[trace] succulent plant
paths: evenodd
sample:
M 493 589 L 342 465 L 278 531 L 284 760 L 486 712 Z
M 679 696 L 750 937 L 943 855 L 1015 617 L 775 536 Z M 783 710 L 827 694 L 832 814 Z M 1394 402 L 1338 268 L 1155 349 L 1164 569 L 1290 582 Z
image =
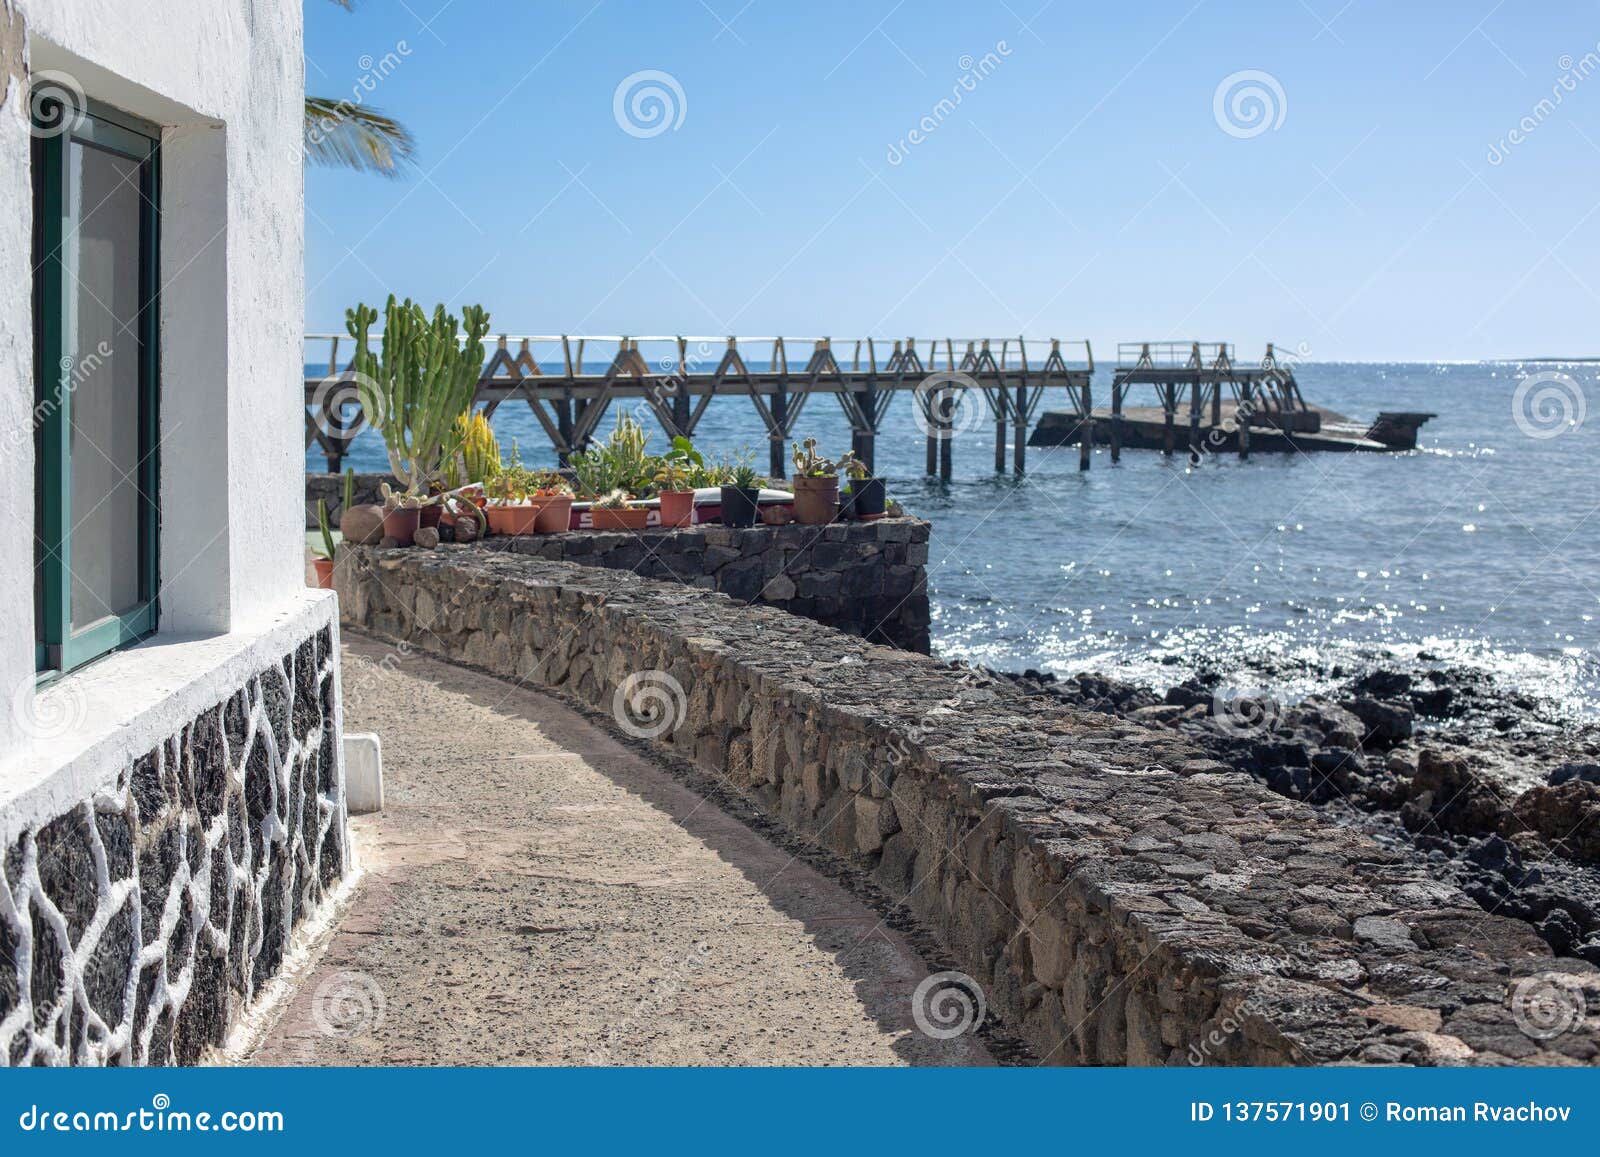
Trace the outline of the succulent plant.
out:
M 846 452 L 837 462 L 837 467 L 851 479 L 862 480 L 872 477 L 872 473 L 869 467 L 851 451 Z
M 501 456 L 498 443 L 488 419 L 480 411 L 469 414 L 462 414 L 458 419 L 462 440 L 462 456 L 466 482 L 471 483 L 483 483 L 501 471 Z
M 792 443 L 792 459 L 798 476 L 821 478 L 837 475 L 840 469 L 840 462 L 820 456 L 817 452 L 817 439 L 808 437 L 803 443 Z
M 326 500 L 318 498 L 317 507 L 318 526 L 321 538 L 321 544 L 313 547 L 313 552 L 317 557 L 329 561 L 334 560 L 335 550 L 335 545 L 330 524 Z

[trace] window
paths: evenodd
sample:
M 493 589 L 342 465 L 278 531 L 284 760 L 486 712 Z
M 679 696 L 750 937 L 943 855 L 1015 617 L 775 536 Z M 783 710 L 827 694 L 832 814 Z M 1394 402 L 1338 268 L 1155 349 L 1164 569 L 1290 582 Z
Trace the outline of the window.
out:
M 157 615 L 157 309 L 158 147 L 154 128 L 92 105 L 88 111 L 44 110 L 33 140 L 36 507 L 35 564 L 36 667 L 42 672 L 61 673 L 155 631 Z

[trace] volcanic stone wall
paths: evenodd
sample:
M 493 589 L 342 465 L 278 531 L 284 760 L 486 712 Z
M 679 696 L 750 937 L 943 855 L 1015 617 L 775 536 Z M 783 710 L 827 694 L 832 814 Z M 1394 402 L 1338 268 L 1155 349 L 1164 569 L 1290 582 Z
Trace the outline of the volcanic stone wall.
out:
M 994 1010 L 1025 1037 L 1042 1061 L 1055 1064 L 1594 1063 L 1600 1056 L 1600 973 L 1580 960 L 1558 959 L 1524 923 L 1486 913 L 1455 888 L 1431 879 L 1424 868 L 1204 757 L 1178 737 L 1028 695 L 917 654 L 875 646 L 796 616 L 696 588 L 477 548 L 444 547 L 436 551 L 348 550 L 336 572 L 343 616 L 349 625 L 504 677 L 559 689 L 616 717 L 620 726 L 724 778 L 790 827 L 853 861 L 936 932 Z
M 326 502 L 331 525 L 337 529 L 343 509 L 344 475 L 331 473 L 307 473 L 305 477 L 305 526 L 308 531 L 318 529 L 317 504 L 319 499 Z M 354 501 L 356 505 L 378 503 L 381 499 L 381 485 L 397 486 L 396 479 L 390 473 L 357 473 L 353 489 Z
M 487 539 L 484 545 L 542 558 L 633 572 L 641 576 L 719 591 L 741 602 L 760 601 L 883 644 L 928 653 L 930 619 L 925 570 L 928 554 L 929 523 L 903 517 L 828 525 L 738 528 L 708 525 L 683 529 L 630 532 L 580 532 Z
M 12 1064 L 192 1064 L 223 1041 L 239 1014 L 281 964 L 296 923 L 323 901 L 347 867 L 345 805 L 338 745 L 333 631 L 327 625 L 126 768 L 107 789 L 20 833 L 0 859 L 0 1062 Z

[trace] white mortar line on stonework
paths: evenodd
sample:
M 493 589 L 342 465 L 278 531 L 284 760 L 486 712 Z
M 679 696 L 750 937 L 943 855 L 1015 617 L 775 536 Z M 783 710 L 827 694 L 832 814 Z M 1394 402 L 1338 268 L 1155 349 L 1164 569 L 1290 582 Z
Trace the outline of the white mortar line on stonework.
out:
M 200 1063 L 236 1066 L 248 1063 L 251 1056 L 281 1020 L 295 997 L 324 957 L 366 874 L 360 862 L 360 840 L 357 828 L 347 825 L 349 865 L 337 888 L 325 897 L 322 904 L 296 926 L 277 972 L 260 983 L 256 997 L 238 1018 L 220 1049 L 208 1048 Z

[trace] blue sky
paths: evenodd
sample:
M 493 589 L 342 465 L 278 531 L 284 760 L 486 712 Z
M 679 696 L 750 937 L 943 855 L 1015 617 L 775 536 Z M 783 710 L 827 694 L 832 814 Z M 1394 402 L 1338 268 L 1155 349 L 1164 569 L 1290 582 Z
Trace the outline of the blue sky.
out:
M 418 167 L 398 180 L 307 170 L 307 328 L 340 329 L 346 306 L 393 292 L 429 300 L 484 302 L 498 327 L 519 333 L 1089 337 L 1107 359 L 1118 341 L 1192 338 L 1302 347 L 1312 359 L 1441 359 L 1600 354 L 1600 5 L 1314 0 L 1253 4 L 775 0 L 365 1 L 353 15 L 324 0 L 307 0 L 307 89 L 340 98 L 381 72 L 362 99 L 405 121 L 419 140 Z M 669 74 L 672 128 L 613 115 L 618 85 L 642 70 Z M 1266 96 L 1266 121 L 1228 110 L 1241 85 Z

